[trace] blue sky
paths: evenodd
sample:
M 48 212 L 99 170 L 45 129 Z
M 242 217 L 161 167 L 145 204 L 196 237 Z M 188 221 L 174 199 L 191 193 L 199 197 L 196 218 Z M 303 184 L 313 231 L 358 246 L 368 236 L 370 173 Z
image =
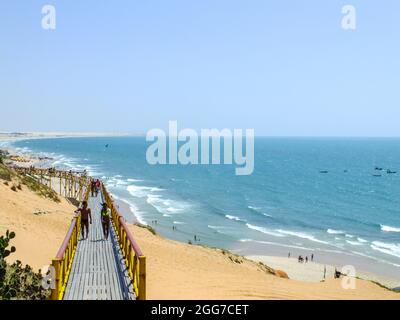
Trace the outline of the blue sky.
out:
M 256 135 L 279 136 L 400 136 L 400 40 L 400 1 L 350 0 L 345 1 L 327 0 L 250 0 L 222 0 L 76 1 L 50 1 L 2 0 L 0 4 L 0 130 L 41 131 L 125 131 L 142 133 L 154 127 L 166 128 L 169 120 L 178 120 L 179 127 L 202 128 L 254 128 Z M 54 32 L 41 29 L 41 9 L 44 4 L 53 4 L 57 11 L 57 27 Z M 341 29 L 342 7 L 347 4 L 354 5 L 357 10 L 357 28 L 354 32 Z

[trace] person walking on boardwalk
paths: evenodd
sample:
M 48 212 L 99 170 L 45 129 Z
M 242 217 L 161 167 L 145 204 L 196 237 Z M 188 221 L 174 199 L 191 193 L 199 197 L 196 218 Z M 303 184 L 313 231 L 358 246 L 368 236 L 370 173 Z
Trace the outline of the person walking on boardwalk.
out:
M 108 240 L 110 223 L 111 214 L 111 210 L 112 209 L 108 208 L 107 203 L 103 203 L 102 205 L 101 214 L 101 221 L 102 225 L 103 233 L 105 240 Z
M 96 197 L 97 197 L 100 191 L 101 185 L 100 181 L 98 178 L 95 183 L 95 191 Z
M 82 203 L 82 207 L 75 211 L 76 213 L 80 213 L 81 217 L 81 230 L 82 240 L 84 240 L 88 238 L 89 226 L 89 221 L 91 225 L 92 223 L 91 209 L 89 208 L 88 207 L 87 201 L 83 201 Z M 84 231 L 86 228 L 86 236 L 85 238 L 85 233 Z
M 91 196 L 94 197 L 94 195 L 96 187 L 96 181 L 95 183 L 94 179 L 92 179 L 90 184 L 91 192 Z

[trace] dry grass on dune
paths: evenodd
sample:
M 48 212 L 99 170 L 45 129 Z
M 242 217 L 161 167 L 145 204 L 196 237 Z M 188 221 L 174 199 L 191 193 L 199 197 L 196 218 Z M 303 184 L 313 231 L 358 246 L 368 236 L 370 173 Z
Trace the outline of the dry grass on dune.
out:
M 20 177 L 14 176 L 12 172 L 10 178 L 6 173 L 3 166 L 2 175 L 0 178 L 0 234 L 4 234 L 8 230 L 16 232 L 16 238 L 12 240 L 12 245 L 16 247 L 17 251 L 9 257 L 10 261 L 21 260 L 24 264 L 28 264 L 37 270 L 50 263 L 56 254 L 62 242 L 69 227 L 75 208 L 65 200 L 60 197 L 58 202 L 40 193 L 45 190 L 31 190 L 31 186 L 28 186 L 22 183 Z

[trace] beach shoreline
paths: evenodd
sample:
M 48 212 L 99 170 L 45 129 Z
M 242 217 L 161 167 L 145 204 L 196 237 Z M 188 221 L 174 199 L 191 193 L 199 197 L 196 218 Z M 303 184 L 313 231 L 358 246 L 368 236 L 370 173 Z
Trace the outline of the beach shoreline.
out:
M 257 262 L 261 262 L 269 266 L 274 269 L 283 270 L 287 273 L 290 279 L 307 282 L 319 282 L 331 279 L 334 279 L 335 270 L 347 274 L 349 267 L 343 263 L 335 266 L 330 264 L 320 263 L 313 261 L 299 263 L 297 258 L 291 257 L 290 258 L 281 256 L 268 256 L 264 255 L 254 256 L 249 255 L 244 257 Z M 378 283 L 396 291 L 400 291 L 400 280 L 373 273 L 355 269 L 355 273 L 354 277 L 361 279 Z
M 267 249 L 260 252 L 254 249 L 254 245 L 252 248 L 237 248 L 233 247 L 225 249 L 255 261 L 261 262 L 281 270 L 287 272 L 290 278 L 301 281 L 316 282 L 322 280 L 322 266 L 326 266 L 327 270 L 326 278 L 333 278 L 333 271 L 336 267 L 339 271 L 343 265 L 348 265 L 344 261 L 343 257 L 338 257 L 334 259 L 316 255 L 316 262 L 309 262 L 306 267 L 298 263 L 296 259 L 288 259 L 283 249 L 277 250 L 271 250 L 271 246 Z M 400 279 L 393 279 L 387 274 L 380 274 L 380 272 L 370 272 L 362 271 L 357 269 L 357 274 L 364 279 L 378 282 L 390 288 L 400 288 Z M 129 223 L 134 224 L 139 222 L 138 218 L 128 202 L 115 196 L 115 200 L 125 218 Z M 39 167 L 43 167 L 49 164 L 49 160 L 39 160 L 37 155 L 31 153 L 23 154 L 23 156 L 28 158 L 28 162 L 21 164 L 29 167 L 31 165 Z M 304 257 L 312 253 L 301 251 L 295 253 L 293 249 L 286 249 L 292 251 L 292 257 L 301 253 Z M 11 152 L 19 153 L 9 145 L 8 145 L 2 148 Z M 3 140 L 0 134 L 0 142 L 3 141 L 11 142 L 19 139 L 16 137 Z M 28 137 L 24 136 L 23 140 L 32 139 L 36 139 L 36 136 Z M 57 138 L 54 136 L 47 136 L 44 138 Z M 18 162 L 14 162 L 14 165 L 22 165 Z M 68 136 L 56 136 L 60 138 L 64 138 Z M 366 263 L 360 263 L 361 267 Z M 157 226 L 153 226 L 157 231 Z M 90 135 L 84 135 L 85 138 Z M 73 136 L 78 137 L 78 135 Z

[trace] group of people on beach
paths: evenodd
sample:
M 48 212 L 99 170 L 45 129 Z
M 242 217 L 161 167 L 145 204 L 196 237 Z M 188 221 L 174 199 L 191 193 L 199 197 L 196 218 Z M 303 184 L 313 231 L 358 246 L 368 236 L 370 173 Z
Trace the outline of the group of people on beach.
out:
M 309 259 L 307 255 L 305 258 L 301 255 L 298 256 L 298 262 L 300 263 L 304 263 L 302 262 L 308 263 Z M 314 258 L 314 254 L 311 254 L 310 261 L 313 262 Z M 291 254 L 289 251 L 288 256 L 289 259 L 291 255 Z
M 78 210 L 74 211 L 81 216 L 81 232 L 82 240 L 88 239 L 89 228 L 89 224 L 92 224 L 92 217 L 91 210 L 88 206 L 87 201 L 83 201 L 81 206 Z M 100 216 L 102 227 L 104 239 L 108 240 L 110 228 L 111 213 L 111 209 L 108 207 L 107 203 L 102 203 L 102 207 L 100 211 Z
M 307 255 L 304 259 L 302 255 L 299 255 L 298 260 L 299 263 L 304 263 L 302 262 L 308 263 L 309 259 Z M 312 263 L 314 259 L 314 255 L 312 254 L 311 254 L 311 261 Z

